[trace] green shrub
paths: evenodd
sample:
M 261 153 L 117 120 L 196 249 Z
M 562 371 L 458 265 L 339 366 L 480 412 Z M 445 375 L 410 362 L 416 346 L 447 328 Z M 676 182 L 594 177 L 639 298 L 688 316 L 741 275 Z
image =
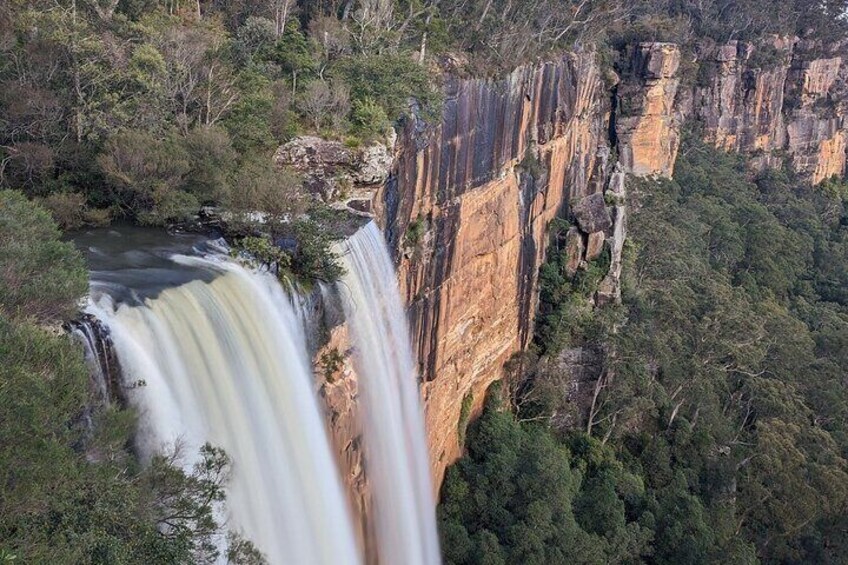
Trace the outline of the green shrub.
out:
M 426 231 L 426 221 L 422 216 L 418 216 L 415 220 L 411 222 L 407 228 L 404 240 L 404 244 L 406 247 L 413 248 L 417 247 L 421 241 Z
M 386 54 L 380 57 L 351 57 L 340 60 L 334 68 L 350 87 L 351 98 L 354 108 L 359 107 L 363 110 L 370 107 L 372 101 L 382 107 L 384 114 L 392 119 L 408 115 L 410 99 L 416 99 L 427 112 L 434 113 L 440 111 L 440 93 L 431 83 L 430 78 L 425 68 L 417 64 L 409 54 Z M 375 110 L 369 109 L 373 117 Z
M 110 209 L 91 209 L 87 206 L 85 194 L 79 193 L 56 192 L 36 201 L 37 203 L 47 209 L 60 229 L 64 231 L 75 230 L 85 226 L 103 226 L 109 224 L 111 213 Z
M 215 126 L 209 127 L 201 126 L 191 130 L 182 142 L 186 152 L 189 168 L 180 189 L 190 193 L 202 204 L 218 204 L 226 200 L 229 194 L 231 178 L 236 165 L 237 154 L 233 147 L 227 131 Z
M 470 391 L 463 397 L 460 409 L 460 413 L 458 423 L 458 437 L 459 445 L 463 446 L 465 442 L 467 428 L 470 420 L 472 405 L 473 407 L 473 395 Z
M 142 225 L 155 226 L 164 226 L 169 224 L 186 222 L 195 217 L 200 209 L 200 201 L 192 194 L 176 190 L 162 188 L 154 191 L 153 196 L 153 208 L 148 211 L 139 212 L 136 217 L 137 221 Z
M 751 55 L 747 61 L 747 67 L 765 70 L 769 70 L 782 65 L 788 60 L 788 53 L 777 48 L 767 40 L 759 43 L 754 49 Z
M 169 194 L 178 191 L 190 169 L 189 157 L 177 136 L 171 135 L 162 141 L 149 134 L 135 131 L 125 131 L 111 137 L 106 143 L 103 151 L 97 158 L 100 169 L 112 191 L 113 197 L 123 213 L 131 217 L 141 214 L 152 212 L 157 203 L 168 202 Z
M 334 237 L 316 220 L 308 219 L 295 222 L 293 226 L 294 235 L 297 242 L 297 249 L 292 259 L 292 270 L 300 278 L 308 283 L 317 281 L 328 282 L 334 282 L 340 279 L 345 272 L 339 261 L 338 255 L 333 249 Z
M 275 245 L 269 237 L 261 237 L 249 236 L 236 240 L 234 252 L 241 252 L 246 254 L 251 260 L 256 262 L 262 267 L 272 271 L 283 282 L 289 282 L 290 275 L 291 259 L 290 255 Z
M 355 100 L 352 105 L 351 120 L 357 133 L 367 139 L 383 135 L 391 124 L 384 108 L 377 103 L 372 97 L 366 97 L 363 99 Z
M 49 321 L 69 315 L 75 310 L 75 303 L 87 290 L 87 275 L 82 258 L 73 245 L 59 240 L 60 232 L 47 211 L 26 199 L 20 192 L 0 190 L 0 288 L 0 313 L 13 318 L 24 317 L 42 321 Z
M 525 154 L 522 160 L 519 164 L 519 168 L 531 176 L 536 179 L 541 179 L 546 174 L 546 170 L 543 164 L 538 159 L 532 148 L 528 146 L 525 152 Z
M 344 357 L 340 351 L 336 348 L 332 348 L 332 349 L 322 354 L 320 360 L 325 379 L 329 383 L 333 383 L 334 375 L 343 367 L 344 361 Z

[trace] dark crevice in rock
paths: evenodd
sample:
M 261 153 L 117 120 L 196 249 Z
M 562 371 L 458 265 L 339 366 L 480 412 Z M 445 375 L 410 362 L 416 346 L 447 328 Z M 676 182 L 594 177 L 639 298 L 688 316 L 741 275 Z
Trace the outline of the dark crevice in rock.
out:
M 610 109 L 608 129 L 608 141 L 610 149 L 614 152 L 617 151 L 618 142 L 617 125 L 616 123 L 619 106 L 618 91 L 618 85 L 616 84 L 610 89 Z

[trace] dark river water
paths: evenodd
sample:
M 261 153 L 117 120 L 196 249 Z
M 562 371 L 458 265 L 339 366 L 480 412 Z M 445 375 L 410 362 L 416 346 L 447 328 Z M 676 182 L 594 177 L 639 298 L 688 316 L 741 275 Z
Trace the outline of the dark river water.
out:
M 85 256 L 90 273 L 91 292 L 95 297 L 102 292 L 111 295 L 116 302 L 137 303 L 148 297 L 155 297 L 163 290 L 197 279 L 211 281 L 218 273 L 208 269 L 182 264 L 174 257 L 205 254 L 211 251 L 223 251 L 217 241 L 208 235 L 192 234 L 171 234 L 161 229 L 149 228 L 127 225 L 117 225 L 112 227 L 88 230 L 75 233 L 69 238 Z

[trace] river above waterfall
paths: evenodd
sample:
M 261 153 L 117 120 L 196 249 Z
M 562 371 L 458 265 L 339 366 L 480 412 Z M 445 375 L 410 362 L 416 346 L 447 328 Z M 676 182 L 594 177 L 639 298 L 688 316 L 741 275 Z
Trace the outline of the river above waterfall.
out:
M 180 255 L 200 255 L 215 249 L 221 250 L 215 239 L 207 235 L 192 233 L 182 233 L 174 234 L 158 228 L 119 225 L 76 232 L 70 239 L 84 255 L 90 272 L 91 293 L 96 296 L 106 292 L 118 303 L 130 302 L 137 305 L 146 298 L 158 296 L 162 290 L 179 286 L 194 280 L 210 281 L 218 275 L 215 271 L 185 263 L 175 262 L 172 257 Z

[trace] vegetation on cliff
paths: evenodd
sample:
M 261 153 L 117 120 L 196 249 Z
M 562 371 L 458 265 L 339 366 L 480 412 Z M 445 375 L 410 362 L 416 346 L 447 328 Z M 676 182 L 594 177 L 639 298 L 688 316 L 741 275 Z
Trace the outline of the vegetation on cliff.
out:
M 205 446 L 192 473 L 180 471 L 178 453 L 157 457 L 143 469 L 130 450 L 135 426 L 133 413 L 95 398 L 81 347 L 54 327 L 75 309 L 75 303 L 88 287 L 82 259 L 72 245 L 58 241 L 59 232 L 46 210 L 30 202 L 20 193 L 0 190 L 0 409 L 0 561 L 19 563 L 174 563 L 205 562 L 217 556 L 224 531 L 214 518 L 214 508 L 222 499 L 230 462 L 225 454 L 212 446 Z M 229 557 L 232 562 L 257 563 L 258 556 L 251 544 L 234 536 Z
M 587 295 L 578 283 L 564 284 L 556 248 L 543 271 L 542 305 L 537 337 L 536 360 L 523 358 L 522 386 L 509 386 L 511 412 L 492 406 L 468 432 L 468 454 L 447 474 L 439 513 L 448 562 L 474 563 L 484 549 L 513 563 L 528 535 L 516 536 L 517 529 L 533 523 L 526 509 L 546 506 L 555 489 L 570 493 L 556 511 L 576 516 L 581 533 L 565 516 L 553 521 L 537 543 L 533 559 L 522 557 L 521 562 L 553 562 L 564 537 L 602 536 L 586 550 L 577 543 L 568 562 L 611 562 L 597 551 L 627 543 L 630 552 L 615 561 L 652 563 L 757 562 L 839 563 L 847 548 L 844 530 L 848 496 L 848 396 L 844 376 L 848 371 L 848 248 L 848 190 L 840 180 L 809 189 L 785 171 L 769 169 L 752 180 L 743 160 L 689 140 L 682 149 L 674 180 L 630 180 L 632 215 L 621 307 L 608 306 L 558 325 L 550 323 L 573 313 Z M 565 352 L 590 349 L 600 361 L 591 379 L 576 379 Z M 555 449 L 563 469 L 555 482 L 532 462 Z M 487 494 L 517 488 L 541 479 L 547 488 L 525 494 L 518 508 L 510 498 Z M 601 452 L 615 471 L 591 471 Z M 580 510 L 586 502 L 594 505 L 591 524 L 580 520 Z M 477 551 L 451 553 L 450 547 L 476 544 Z

